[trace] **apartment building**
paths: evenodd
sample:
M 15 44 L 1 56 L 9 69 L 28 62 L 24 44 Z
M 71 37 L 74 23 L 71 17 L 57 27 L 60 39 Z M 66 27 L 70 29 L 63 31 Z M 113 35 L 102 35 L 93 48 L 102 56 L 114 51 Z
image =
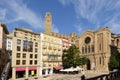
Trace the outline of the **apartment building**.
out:
M 42 34 L 40 34 L 41 40 L 41 49 L 42 55 L 41 53 L 42 57 L 42 75 L 46 75 L 54 73 L 53 72 L 53 68 L 58 67 L 56 66 L 61 66 L 62 64 L 62 39 L 55 37 L 40 33 Z
M 12 67 L 11 65 L 12 69 L 12 79 L 15 80 L 18 78 L 23 78 L 25 79 L 28 78 L 26 79 L 30 78 L 39 77 L 41 63 L 40 65 L 40 48 L 39 50 L 40 46 L 40 36 L 39 34 L 34 32 L 31 30 L 23 28 L 16 28 L 12 33 L 13 35 L 12 40 L 13 44 L 12 49 Z
M 0 23 L 0 76 L 2 72 L 5 65 L 6 61 L 8 57 L 8 56 L 6 49 L 6 35 L 9 33 L 7 29 L 6 25 L 1 22 Z

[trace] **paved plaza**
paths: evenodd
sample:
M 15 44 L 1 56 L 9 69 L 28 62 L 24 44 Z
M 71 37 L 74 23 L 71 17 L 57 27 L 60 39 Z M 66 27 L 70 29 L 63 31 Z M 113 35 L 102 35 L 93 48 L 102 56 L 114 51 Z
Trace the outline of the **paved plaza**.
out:
M 76 74 L 67 74 L 57 73 L 59 74 L 48 75 L 50 76 L 45 76 L 41 77 L 38 79 L 31 78 L 31 79 L 29 77 L 29 80 L 77 80 L 81 80 L 81 76 L 84 75 L 82 73 Z M 101 72 L 97 71 L 99 72 L 95 71 L 85 71 L 85 78 L 87 78 L 85 79 L 94 77 L 99 76 L 105 74 L 105 72 Z M 120 76 L 115 79 L 116 80 L 120 80 Z M 21 78 L 22 79 L 17 79 L 20 80 L 25 80 Z M 8 79 L 11 80 L 13 79 Z
M 44 80 L 81 80 L 81 76 L 84 74 L 80 73 L 78 74 L 54 74 L 45 78 L 41 79 Z M 85 72 L 85 77 L 88 78 L 98 76 L 104 74 L 102 73 L 90 71 L 87 72 Z M 40 80 L 39 78 L 38 80 Z

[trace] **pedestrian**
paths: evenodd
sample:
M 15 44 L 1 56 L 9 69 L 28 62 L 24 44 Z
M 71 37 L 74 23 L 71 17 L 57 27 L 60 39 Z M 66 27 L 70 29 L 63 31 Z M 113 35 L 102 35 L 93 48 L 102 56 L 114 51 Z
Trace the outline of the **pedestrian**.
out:
M 85 75 L 84 74 L 81 76 L 81 80 L 85 80 Z
M 85 73 L 83 69 L 82 71 L 81 74 L 82 72 L 81 80 L 85 80 Z

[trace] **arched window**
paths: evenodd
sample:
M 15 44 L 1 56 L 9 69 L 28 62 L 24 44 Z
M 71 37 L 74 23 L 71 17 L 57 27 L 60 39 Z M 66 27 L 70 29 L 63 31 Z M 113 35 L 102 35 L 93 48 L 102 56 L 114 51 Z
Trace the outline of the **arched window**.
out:
M 87 53 L 87 46 L 85 46 L 85 53 Z
M 92 45 L 92 52 L 94 52 L 94 45 Z
M 88 53 L 90 53 L 90 46 L 88 46 Z
M 119 39 L 117 39 L 116 44 L 117 42 L 117 47 L 119 43 Z
M 84 47 L 82 47 L 82 53 L 84 53 Z
M 101 56 L 99 59 L 101 65 Z

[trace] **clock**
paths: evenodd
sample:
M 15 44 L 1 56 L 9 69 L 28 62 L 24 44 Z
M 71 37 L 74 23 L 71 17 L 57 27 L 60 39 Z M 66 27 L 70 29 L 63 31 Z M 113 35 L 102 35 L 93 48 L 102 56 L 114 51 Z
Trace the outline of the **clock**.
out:
M 86 37 L 85 40 L 86 45 L 87 44 L 90 43 L 91 39 L 90 37 Z

